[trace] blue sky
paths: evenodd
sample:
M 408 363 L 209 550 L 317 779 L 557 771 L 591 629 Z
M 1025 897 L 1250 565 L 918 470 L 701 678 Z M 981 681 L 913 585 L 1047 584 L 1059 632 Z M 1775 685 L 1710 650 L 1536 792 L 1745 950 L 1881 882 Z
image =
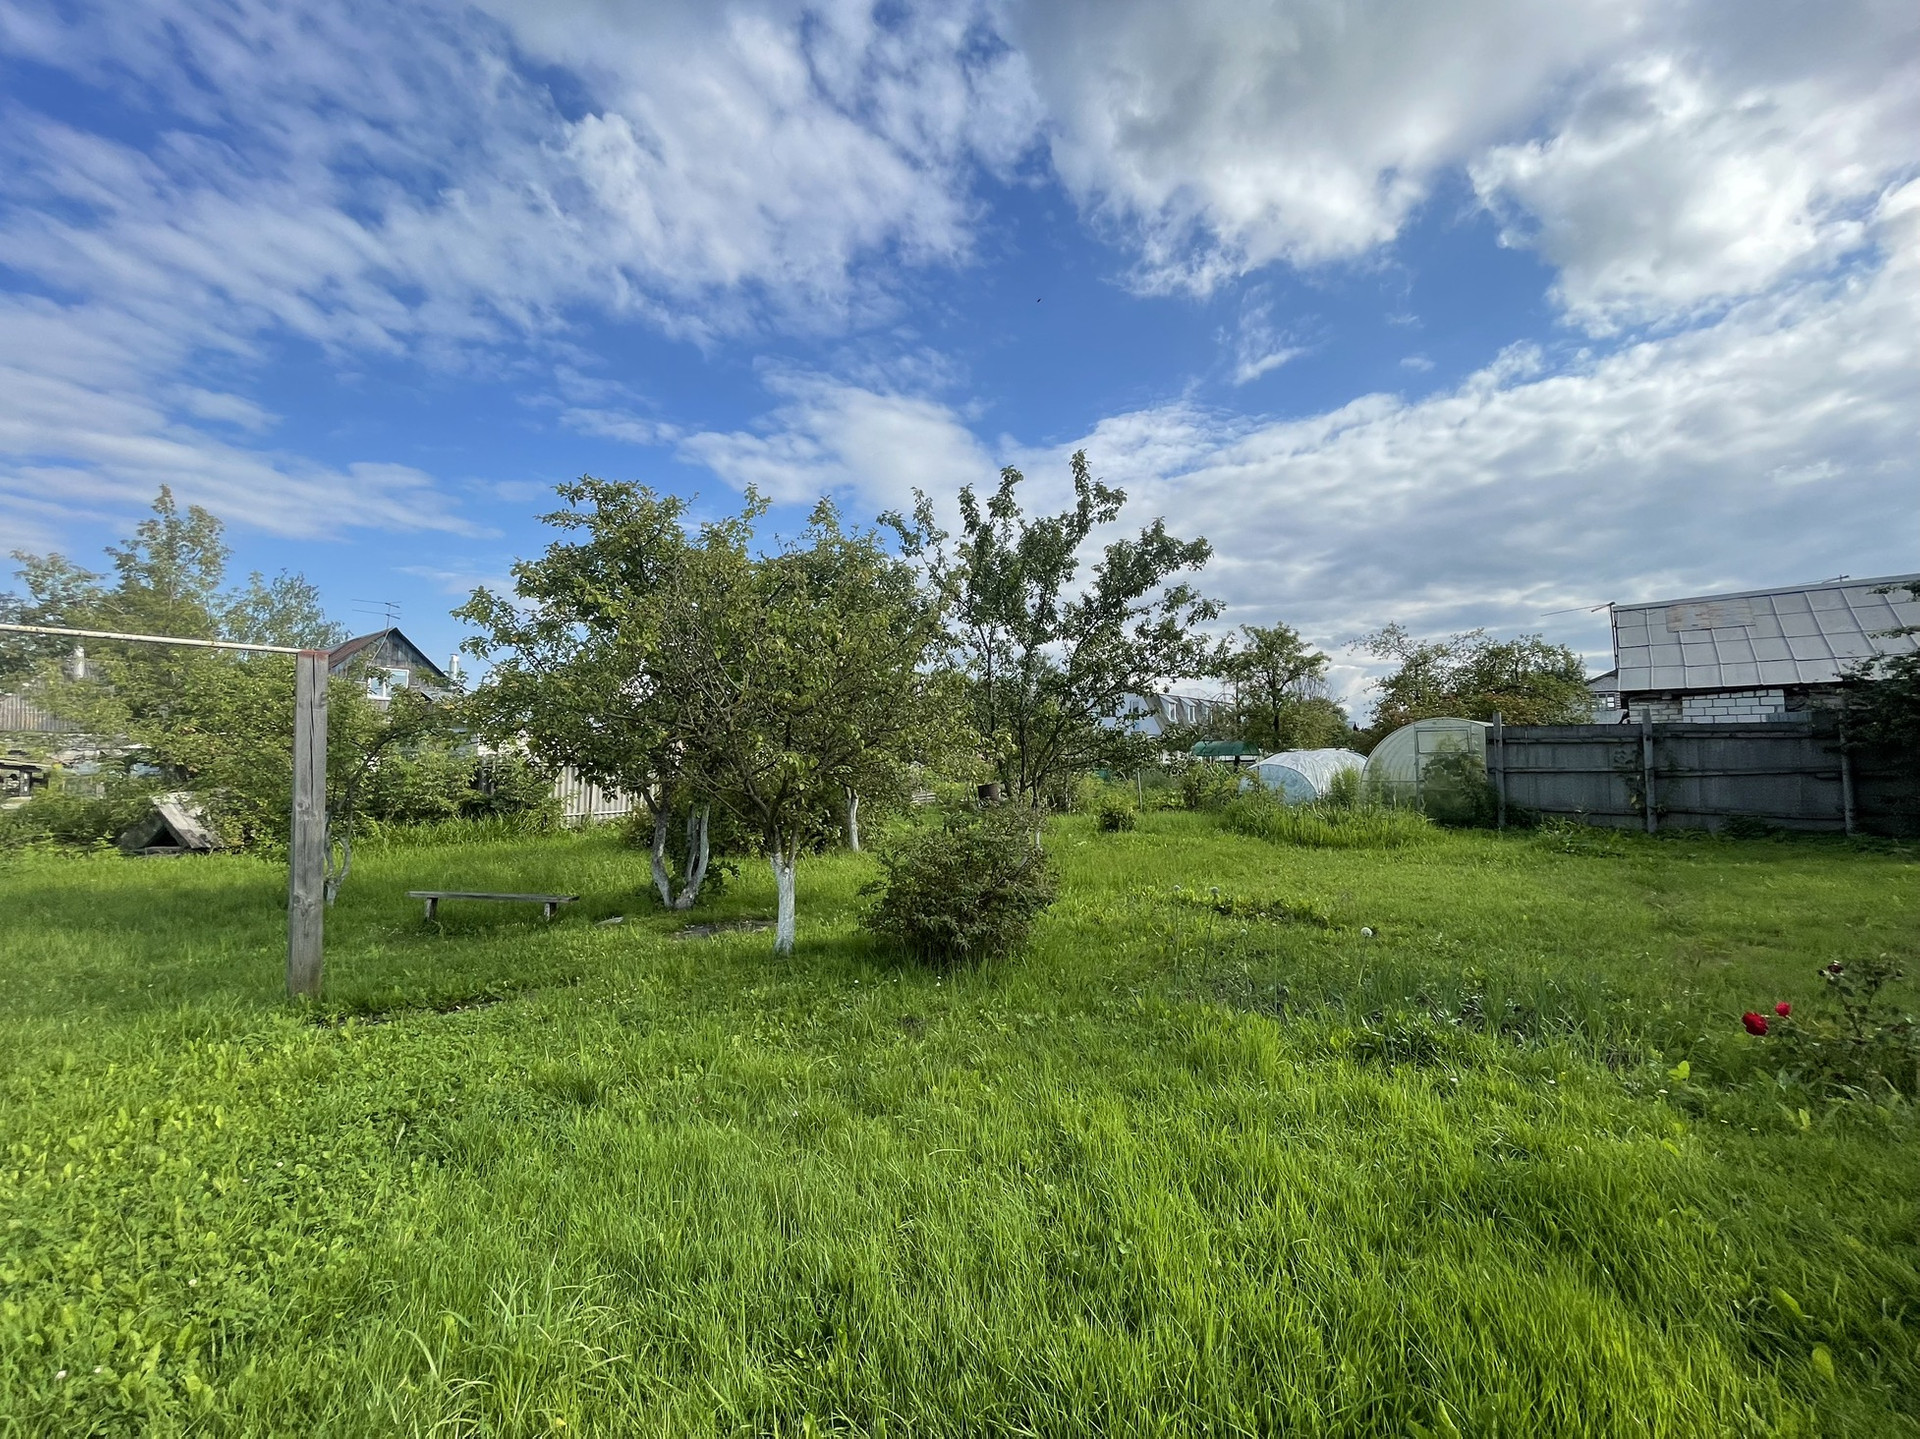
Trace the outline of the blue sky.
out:
M 1912 5 L 1462 0 L 866 4 L 358 3 L 0 0 L 0 546 L 96 558 L 165 484 L 228 520 L 237 568 L 304 570 L 349 623 L 360 601 L 397 601 L 405 628 L 433 653 L 459 642 L 449 607 L 545 541 L 535 520 L 551 484 L 584 472 L 638 479 L 725 507 L 756 483 L 795 517 L 822 491 L 860 514 L 1022 466 L 1036 504 L 1059 498 L 1074 447 L 1151 513 L 1216 543 L 1208 580 L 1237 623 L 1287 619 L 1339 656 L 1342 691 L 1358 697 L 1366 674 L 1339 646 L 1370 628 L 1542 630 L 1600 659 L 1608 643 L 1602 602 L 1919 569 L 1920 13 Z

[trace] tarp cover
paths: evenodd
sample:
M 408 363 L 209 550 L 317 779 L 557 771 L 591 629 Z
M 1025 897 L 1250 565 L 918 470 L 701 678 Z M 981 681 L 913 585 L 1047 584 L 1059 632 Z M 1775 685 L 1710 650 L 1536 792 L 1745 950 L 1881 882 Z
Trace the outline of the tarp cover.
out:
M 1267 788 L 1281 791 L 1287 803 L 1308 803 L 1323 797 L 1335 776 L 1345 770 L 1362 771 L 1367 763 L 1365 756 L 1344 747 L 1280 752 L 1261 759 L 1253 767 L 1254 773 Z

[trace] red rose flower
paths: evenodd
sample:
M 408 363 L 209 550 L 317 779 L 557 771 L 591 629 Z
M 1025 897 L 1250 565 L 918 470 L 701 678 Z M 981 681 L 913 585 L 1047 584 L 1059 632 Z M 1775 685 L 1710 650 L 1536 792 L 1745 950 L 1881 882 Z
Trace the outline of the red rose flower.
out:
M 1754 1012 L 1747 1012 L 1742 1017 L 1742 1021 L 1748 1033 L 1757 1036 L 1765 1036 L 1768 1031 L 1768 1020 L 1761 1014 Z
M 1778 1003 L 1774 1007 L 1774 1011 L 1776 1015 L 1783 1018 L 1789 1016 L 1791 1012 L 1791 1005 L 1787 1002 L 1783 1001 Z

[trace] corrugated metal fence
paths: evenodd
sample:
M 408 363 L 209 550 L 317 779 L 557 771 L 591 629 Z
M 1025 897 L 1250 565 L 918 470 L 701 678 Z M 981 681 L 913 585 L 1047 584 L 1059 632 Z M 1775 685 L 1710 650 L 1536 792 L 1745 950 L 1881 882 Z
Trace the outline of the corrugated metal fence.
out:
M 22 696 L 11 694 L 0 694 L 0 733 L 72 733 L 76 727 L 69 722 L 59 718 Z
M 1836 721 L 1824 715 L 1807 722 L 1504 727 L 1488 737 L 1488 775 L 1509 806 L 1549 815 L 1576 815 L 1598 825 L 1633 828 L 1724 828 L 1730 819 L 1745 818 L 1796 830 L 1902 835 L 1920 834 L 1920 766 L 1912 753 L 1878 749 L 1842 750 Z

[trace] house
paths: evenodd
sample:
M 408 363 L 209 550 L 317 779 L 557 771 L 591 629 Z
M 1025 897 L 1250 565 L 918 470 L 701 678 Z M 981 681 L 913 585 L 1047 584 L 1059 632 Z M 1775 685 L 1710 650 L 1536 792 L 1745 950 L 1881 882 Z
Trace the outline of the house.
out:
M 457 682 L 394 626 L 349 640 L 330 652 L 329 673 L 338 676 L 364 676 L 368 696 L 383 706 L 397 689 L 416 689 L 434 697 L 453 691 Z
M 1920 585 L 1920 574 L 1857 580 L 1846 577 L 1806 586 L 1707 595 L 1646 604 L 1611 606 L 1616 674 L 1620 721 L 1725 723 L 1803 718 L 1809 710 L 1837 706 L 1844 672 L 1877 655 L 1910 653 L 1920 646 L 1913 635 L 1891 635 L 1887 631 L 1920 624 L 1920 602 L 1907 587 Z
M 1156 693 L 1143 696 L 1128 695 L 1123 697 L 1125 708 L 1116 723 L 1135 734 L 1157 737 L 1169 728 L 1196 725 L 1224 715 L 1231 708 L 1226 700 Z M 1131 719 L 1125 718 L 1130 710 L 1134 714 Z

